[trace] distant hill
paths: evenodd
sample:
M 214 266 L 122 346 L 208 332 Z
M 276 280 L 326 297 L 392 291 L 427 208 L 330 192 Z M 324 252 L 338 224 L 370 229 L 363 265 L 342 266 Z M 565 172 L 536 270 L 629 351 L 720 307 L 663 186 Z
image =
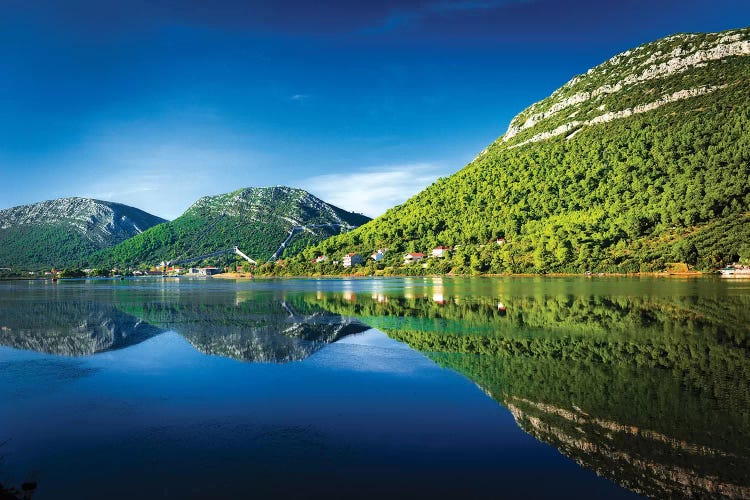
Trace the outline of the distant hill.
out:
M 367 254 L 378 248 L 390 248 L 384 264 L 397 266 L 406 251 L 427 252 L 438 244 L 453 247 L 451 260 L 431 260 L 428 270 L 413 265 L 414 272 L 524 272 L 645 271 L 662 269 L 670 262 L 684 262 L 706 270 L 741 258 L 750 259 L 750 35 L 750 28 L 719 33 L 675 35 L 623 52 L 563 85 L 549 97 L 527 108 L 512 120 L 507 131 L 464 168 L 448 178 L 440 179 L 417 195 L 362 228 L 331 239 L 305 251 L 297 261 L 298 270 L 308 268 L 310 259 L 322 253 L 337 259 L 351 250 Z
M 196 256 L 236 246 L 260 263 L 269 259 L 285 240 L 294 227 L 304 226 L 309 229 L 298 231 L 280 256 L 291 254 L 308 245 L 317 243 L 335 234 L 347 231 L 368 222 L 369 218 L 363 215 L 349 212 L 324 202 L 304 190 L 280 186 L 264 188 L 245 188 L 226 194 L 201 198 L 177 219 L 157 226 L 92 257 L 90 265 L 133 266 Z M 317 225 L 326 225 L 326 227 L 309 227 Z
M 73 197 L 47 201 L 0 210 L 0 267 L 35 269 L 74 266 L 84 261 L 87 256 L 101 249 L 110 247 L 165 221 L 165 220 L 135 208 L 121 204 L 86 198 Z

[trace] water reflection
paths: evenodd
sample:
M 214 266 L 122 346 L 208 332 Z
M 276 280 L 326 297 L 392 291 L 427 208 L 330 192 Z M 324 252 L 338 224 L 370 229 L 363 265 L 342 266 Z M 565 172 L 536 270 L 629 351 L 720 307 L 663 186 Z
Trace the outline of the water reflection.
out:
M 163 330 L 119 310 L 111 304 L 89 301 L 57 300 L 50 300 L 14 302 L 5 300 L 0 301 L 0 345 L 45 353 L 70 356 L 81 356 L 109 350 L 117 350 L 137 344 L 163 332 Z
M 25 300 L 0 300 L 0 345 L 56 355 L 79 356 L 130 347 L 170 330 L 176 331 L 202 353 L 224 356 L 244 361 L 265 362 L 285 362 L 305 359 L 324 346 L 348 335 L 370 328 L 359 321 L 345 318 L 293 297 L 287 299 L 284 294 L 259 293 L 247 290 L 228 293 L 193 293 L 165 295 L 160 291 L 141 291 L 136 295 L 117 290 L 113 293 L 83 288 L 80 294 L 61 294 L 55 289 L 41 289 Z
M 488 395 L 509 409 L 519 426 L 536 438 L 554 446 L 566 456 L 633 491 L 653 497 L 709 497 L 750 498 L 750 342 L 750 296 L 743 294 L 717 296 L 713 294 L 662 296 L 647 293 L 630 295 L 622 290 L 602 294 L 540 293 L 511 286 L 498 293 L 455 299 L 441 283 L 404 293 L 353 303 L 333 293 L 316 302 L 331 311 L 356 317 L 421 351 L 441 365 L 459 372 L 474 380 Z
M 583 466 L 635 492 L 654 497 L 750 497 L 750 293 L 712 282 L 660 283 L 653 281 L 471 281 L 411 278 L 406 280 L 275 283 L 200 285 L 78 287 L 32 288 L 27 292 L 0 295 L 0 345 L 73 356 L 130 347 L 169 330 L 179 333 L 201 352 L 247 361 L 280 362 L 299 360 L 344 337 L 374 327 L 411 346 L 439 364 L 472 379 L 487 395 L 508 409 L 520 428 Z M 83 376 L 94 368 L 79 367 L 70 359 L 61 365 L 54 359 L 8 360 L 0 368 L 9 381 L 3 395 L 6 399 L 40 392 L 48 395 L 54 381 Z M 270 419 L 274 421 L 296 407 L 305 423 L 313 403 L 294 405 L 307 391 L 289 394 L 289 387 L 298 387 L 300 376 L 280 371 L 272 375 L 292 379 Z M 363 386 L 340 392 L 347 382 L 333 376 L 316 385 L 335 389 L 325 405 L 358 408 L 355 396 Z M 187 379 L 191 395 L 198 381 L 211 378 L 192 375 L 164 388 L 165 393 L 181 392 Z M 246 372 L 233 372 L 220 383 L 249 384 Z M 327 352 L 352 359 L 352 346 L 342 343 Z M 419 420 L 419 427 L 434 425 L 438 435 L 442 426 L 437 419 Z M 359 345 L 358 356 L 372 356 L 373 346 Z M 357 427 L 374 426 L 374 420 L 365 423 L 357 412 Z M 324 413 L 313 421 L 340 421 Z M 224 436 L 229 442 L 237 437 L 236 426 Z M 399 415 L 398 426 L 408 423 L 409 414 Z M 254 366 L 230 363 L 229 370 Z M 387 359 L 403 362 L 402 358 L 388 352 Z M 296 446 L 301 440 L 295 435 L 288 440 Z M 461 427 L 471 428 L 476 422 L 461 422 Z M 260 394 L 256 386 L 244 395 Z M 233 390 L 225 396 L 235 404 Z M 305 369 L 305 363 L 288 368 Z M 259 364 L 258 368 L 283 368 Z M 189 416 L 196 410 L 178 412 Z

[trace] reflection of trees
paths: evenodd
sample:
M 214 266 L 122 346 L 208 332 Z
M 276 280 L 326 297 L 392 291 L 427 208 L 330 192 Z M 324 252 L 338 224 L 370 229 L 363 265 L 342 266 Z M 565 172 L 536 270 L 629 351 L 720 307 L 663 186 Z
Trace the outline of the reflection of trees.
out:
M 336 312 L 356 316 L 433 358 L 437 363 L 466 375 L 511 412 L 520 426 L 535 437 L 556 446 L 563 454 L 637 492 L 658 497 L 688 496 L 750 498 L 750 348 L 747 334 L 750 323 L 750 297 L 695 298 L 641 297 L 579 297 L 567 296 L 502 297 L 503 311 L 497 309 L 497 299 L 475 299 L 439 304 L 426 298 L 358 299 L 355 304 L 334 296 L 317 302 Z
M 509 409 L 520 426 L 535 437 L 551 444 L 579 463 L 637 492 L 657 497 L 714 497 L 747 498 L 750 493 L 750 416 L 748 411 L 746 382 L 729 383 L 731 372 L 719 383 L 706 382 L 715 392 L 686 390 L 687 381 L 679 371 L 624 365 L 613 362 L 559 360 L 520 356 L 497 357 L 450 353 L 430 353 L 431 357 L 443 366 L 451 368 L 474 380 L 492 397 Z
M 576 296 L 567 294 L 557 295 L 487 297 L 463 299 L 457 303 L 449 300 L 437 302 L 427 297 L 410 298 L 396 297 L 373 298 L 361 297 L 355 302 L 344 301 L 342 296 L 326 296 L 314 302 L 330 311 L 361 317 L 375 327 L 416 329 L 442 334 L 480 334 L 525 337 L 541 334 L 547 337 L 550 333 L 591 336 L 598 335 L 610 338 L 641 340 L 647 338 L 709 336 L 715 341 L 747 346 L 750 321 L 750 296 L 718 297 L 678 297 Z

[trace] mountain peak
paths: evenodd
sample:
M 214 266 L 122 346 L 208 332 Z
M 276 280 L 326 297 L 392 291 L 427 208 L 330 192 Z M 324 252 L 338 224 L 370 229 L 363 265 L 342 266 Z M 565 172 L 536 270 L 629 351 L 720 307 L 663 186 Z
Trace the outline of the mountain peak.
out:
M 66 197 L 0 210 L 0 267 L 46 267 L 79 261 L 89 252 L 113 246 L 166 220 L 127 205 L 81 197 Z
M 382 264 L 406 273 L 634 272 L 663 270 L 672 261 L 708 270 L 750 256 L 750 142 L 746 131 L 750 125 L 750 28 L 715 33 L 674 35 L 621 53 L 571 80 L 546 98 L 528 107 L 512 120 L 507 131 L 456 174 L 437 182 L 364 227 L 332 239 L 300 256 L 300 264 L 306 265 L 322 252 L 334 258 L 353 252 L 368 253 L 387 246 L 391 251 Z M 429 259 L 424 270 L 402 263 L 400 252 L 425 252 L 439 245 L 454 247 L 452 259 Z
M 302 189 L 284 186 L 268 187 L 246 187 L 222 194 L 202 197 L 187 209 L 185 213 L 173 221 L 137 236 L 125 242 L 97 257 L 109 263 L 126 266 L 197 256 L 236 246 L 256 260 L 263 261 L 279 252 L 289 251 L 294 252 L 297 244 L 320 241 L 332 235 L 355 228 L 369 221 L 368 217 L 346 211 L 325 202 Z
M 582 128 L 601 124 L 653 110 L 664 105 L 714 92 L 743 82 L 732 77 L 731 73 L 722 71 L 721 67 L 729 58 L 750 56 L 750 27 L 725 32 L 700 34 L 694 33 L 673 35 L 618 54 L 603 63 L 572 79 L 545 99 L 533 104 L 514 117 L 500 141 L 514 147 L 563 135 L 570 137 Z

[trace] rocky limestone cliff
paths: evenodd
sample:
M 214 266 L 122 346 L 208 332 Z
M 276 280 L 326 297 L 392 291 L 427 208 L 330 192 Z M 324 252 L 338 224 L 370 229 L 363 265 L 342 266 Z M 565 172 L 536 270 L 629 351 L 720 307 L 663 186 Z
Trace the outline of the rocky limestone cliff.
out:
M 21 226 L 48 225 L 63 225 L 76 232 L 100 248 L 111 246 L 144 231 L 157 224 L 165 222 L 165 220 L 133 207 L 115 203 L 86 198 L 73 197 L 52 200 L 0 210 L 0 230 L 6 230 Z
M 294 226 L 317 223 L 338 224 L 345 228 L 353 228 L 366 222 L 369 218 L 360 215 L 346 212 L 323 201 L 304 190 L 283 186 L 260 188 L 251 187 L 220 195 L 202 197 L 187 210 L 185 214 L 196 213 L 209 213 L 213 215 L 223 214 L 233 217 L 243 217 L 253 220 L 261 221 L 269 217 L 276 217 L 285 222 Z
M 572 79 L 547 98 L 530 106 L 512 120 L 507 131 L 501 138 L 503 143 L 522 135 L 522 140 L 512 142 L 513 147 L 540 141 L 577 130 L 582 127 L 600 124 L 652 110 L 666 104 L 706 94 L 739 82 L 726 82 L 722 84 L 707 84 L 698 78 L 695 69 L 719 67 L 730 58 L 750 56 L 750 28 L 717 33 L 674 35 L 624 52 Z M 637 102 L 632 106 L 622 106 L 622 102 Z M 720 76 L 720 71 L 714 71 L 715 76 Z

